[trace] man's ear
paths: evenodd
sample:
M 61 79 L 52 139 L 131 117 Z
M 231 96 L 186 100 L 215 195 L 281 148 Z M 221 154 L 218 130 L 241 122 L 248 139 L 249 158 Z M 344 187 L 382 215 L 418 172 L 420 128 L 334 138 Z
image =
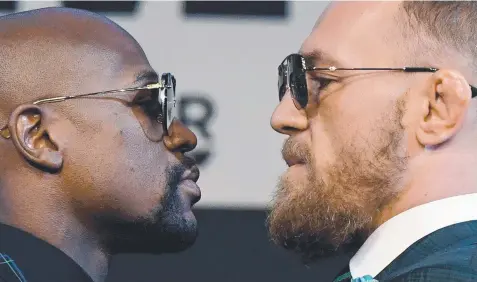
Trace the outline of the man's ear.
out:
M 11 115 L 9 121 L 8 125 L 12 141 L 19 153 L 33 165 L 40 169 L 55 173 L 61 169 L 63 162 L 63 155 L 59 150 L 57 145 L 49 132 L 49 127 L 47 113 L 38 106 L 30 104 L 25 104 L 16 108 Z
M 416 134 L 419 142 L 425 146 L 434 146 L 439 145 L 449 140 L 458 133 L 465 119 L 471 98 L 471 92 L 469 84 L 463 76 L 458 72 L 446 70 L 440 70 L 429 78 L 423 93 L 424 97 L 420 119 Z

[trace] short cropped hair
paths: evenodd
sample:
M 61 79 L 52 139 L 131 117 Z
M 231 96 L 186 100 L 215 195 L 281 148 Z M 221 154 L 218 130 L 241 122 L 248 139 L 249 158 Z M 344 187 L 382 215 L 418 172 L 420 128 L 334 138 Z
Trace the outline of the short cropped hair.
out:
M 406 18 L 404 22 L 411 31 L 420 38 L 421 43 L 425 42 L 426 47 L 439 52 L 444 48 L 452 48 L 463 56 L 467 60 L 469 65 L 474 73 L 477 71 L 477 1 L 404 1 L 401 6 Z

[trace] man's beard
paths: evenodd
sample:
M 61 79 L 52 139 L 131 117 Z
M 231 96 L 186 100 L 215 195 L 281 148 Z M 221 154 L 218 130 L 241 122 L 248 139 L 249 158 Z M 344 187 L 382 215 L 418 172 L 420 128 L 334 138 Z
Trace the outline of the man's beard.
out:
M 314 157 L 306 146 L 296 143 L 292 137 L 285 142 L 282 153 L 284 157 L 293 156 L 305 161 L 307 176 L 303 181 L 296 179 L 291 180 L 285 177 L 280 180 L 272 209 L 268 219 L 269 230 L 272 240 L 277 244 L 301 254 L 304 261 L 309 262 L 319 258 L 342 252 L 347 252 L 356 250 L 373 229 L 373 221 L 381 208 L 392 200 L 399 191 L 398 187 L 401 182 L 401 178 L 406 167 L 406 155 L 402 148 L 402 138 L 404 133 L 399 121 L 402 114 L 397 107 L 392 119 L 387 121 L 388 128 L 382 128 L 376 131 L 378 138 L 369 141 L 367 151 L 362 151 L 352 146 L 348 146 L 342 149 L 336 162 L 319 172 L 315 166 Z M 326 175 L 326 180 L 320 175 Z

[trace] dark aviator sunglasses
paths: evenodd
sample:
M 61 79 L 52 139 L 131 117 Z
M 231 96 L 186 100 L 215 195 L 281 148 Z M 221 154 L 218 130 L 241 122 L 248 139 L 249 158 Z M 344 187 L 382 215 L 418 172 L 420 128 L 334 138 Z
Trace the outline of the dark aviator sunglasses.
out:
M 439 69 L 428 67 L 413 67 L 391 68 L 337 68 L 332 66 L 327 68 L 322 68 L 311 66 L 307 66 L 305 59 L 301 54 L 289 54 L 278 67 L 278 84 L 279 100 L 280 102 L 288 89 L 289 89 L 296 108 L 300 110 L 306 107 L 308 103 L 308 89 L 306 75 L 306 71 L 327 71 L 332 72 L 341 70 L 362 71 L 397 71 L 410 73 L 427 72 L 435 72 Z M 470 85 L 471 88 L 472 98 L 477 97 L 477 90 L 474 86 Z

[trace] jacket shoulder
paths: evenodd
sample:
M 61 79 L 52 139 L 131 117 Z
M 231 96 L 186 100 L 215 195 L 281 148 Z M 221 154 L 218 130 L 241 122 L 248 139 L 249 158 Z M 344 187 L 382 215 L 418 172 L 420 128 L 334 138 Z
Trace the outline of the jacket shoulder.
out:
M 477 281 L 477 245 L 473 244 L 472 245 L 456 247 L 436 252 L 414 263 L 405 266 L 399 269 L 395 269 L 387 273 L 383 273 L 382 278 L 378 281 L 407 282 L 442 282 L 446 281 L 462 282 Z

